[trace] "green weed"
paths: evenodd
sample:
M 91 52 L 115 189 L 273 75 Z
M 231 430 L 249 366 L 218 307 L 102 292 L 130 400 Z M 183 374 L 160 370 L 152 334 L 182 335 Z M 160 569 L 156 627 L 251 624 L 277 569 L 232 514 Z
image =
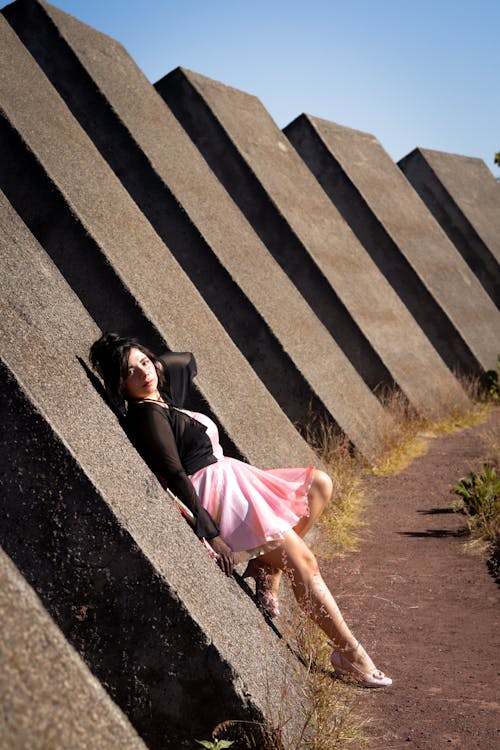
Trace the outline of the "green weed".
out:
M 473 539 L 484 543 L 485 547 L 491 547 L 498 543 L 500 531 L 500 475 L 496 467 L 485 463 L 480 472 L 471 472 L 465 477 L 459 480 L 453 491 L 460 498 L 454 505 L 455 509 L 465 514 L 470 535 Z

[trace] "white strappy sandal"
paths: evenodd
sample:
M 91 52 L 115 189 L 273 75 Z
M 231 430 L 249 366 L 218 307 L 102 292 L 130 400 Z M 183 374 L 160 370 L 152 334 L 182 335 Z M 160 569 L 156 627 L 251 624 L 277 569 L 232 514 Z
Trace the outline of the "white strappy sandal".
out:
M 359 640 L 357 644 L 353 649 L 334 649 L 330 658 L 331 664 L 337 675 L 342 677 L 347 676 L 354 677 L 362 686 L 372 688 L 387 687 L 392 684 L 392 679 L 377 669 L 372 673 L 364 672 L 357 666 L 346 658 L 342 653 L 346 651 L 353 653 L 360 647 Z

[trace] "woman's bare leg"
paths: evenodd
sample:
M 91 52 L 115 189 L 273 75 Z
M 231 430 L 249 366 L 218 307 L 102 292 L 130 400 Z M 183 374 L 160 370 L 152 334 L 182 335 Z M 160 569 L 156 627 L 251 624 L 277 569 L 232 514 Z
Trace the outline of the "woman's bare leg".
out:
M 356 648 L 358 641 L 347 625 L 333 597 L 321 575 L 314 555 L 301 538 L 292 530 L 285 534 L 283 544 L 277 549 L 265 554 L 261 558 L 262 563 L 286 572 L 290 579 L 296 600 L 313 620 L 338 647 L 346 649 L 345 656 L 365 672 L 371 673 L 377 668 L 362 647 Z
M 331 479 L 324 471 L 314 469 L 313 478 L 308 494 L 309 515 L 301 518 L 293 529 L 301 538 L 310 530 L 317 521 L 330 500 L 332 494 L 333 484 Z M 259 576 L 262 580 L 262 584 L 272 595 L 277 596 L 278 594 L 282 571 L 278 568 L 274 568 L 265 564 L 262 555 L 250 562 L 248 573 L 252 575 Z

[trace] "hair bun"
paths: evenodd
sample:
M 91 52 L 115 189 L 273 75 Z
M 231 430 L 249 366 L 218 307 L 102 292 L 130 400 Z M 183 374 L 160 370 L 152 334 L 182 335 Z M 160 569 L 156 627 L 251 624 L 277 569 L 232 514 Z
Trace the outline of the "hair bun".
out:
M 127 340 L 118 334 L 113 332 L 104 332 L 101 336 L 91 347 L 90 352 L 90 360 L 93 367 L 103 378 L 109 370 L 110 366 L 112 367 L 122 346 Z

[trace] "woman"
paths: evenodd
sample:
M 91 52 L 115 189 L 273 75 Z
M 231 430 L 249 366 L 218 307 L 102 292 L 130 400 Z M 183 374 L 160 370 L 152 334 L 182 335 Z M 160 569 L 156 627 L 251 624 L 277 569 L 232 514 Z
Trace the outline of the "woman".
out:
M 205 415 L 181 409 L 190 383 L 197 371 L 193 355 L 170 353 L 158 359 L 137 341 L 106 333 L 91 346 L 90 360 L 103 379 L 107 390 L 115 402 L 126 403 L 126 427 L 131 440 L 161 482 L 187 507 L 195 532 L 200 539 L 207 540 L 217 555 L 219 565 L 228 576 L 232 573 L 236 554 L 246 553 L 252 558 L 245 573 L 255 578 L 258 602 L 271 616 L 278 614 L 277 591 L 282 570 L 289 575 L 296 600 L 335 644 L 330 661 L 337 674 L 353 676 L 366 687 L 385 687 L 393 681 L 379 671 L 346 624 L 332 595 L 321 577 L 315 557 L 303 540 L 304 535 L 319 517 L 332 492 L 332 482 L 326 474 L 311 467 L 261 470 L 237 460 L 223 456 L 215 424 Z

